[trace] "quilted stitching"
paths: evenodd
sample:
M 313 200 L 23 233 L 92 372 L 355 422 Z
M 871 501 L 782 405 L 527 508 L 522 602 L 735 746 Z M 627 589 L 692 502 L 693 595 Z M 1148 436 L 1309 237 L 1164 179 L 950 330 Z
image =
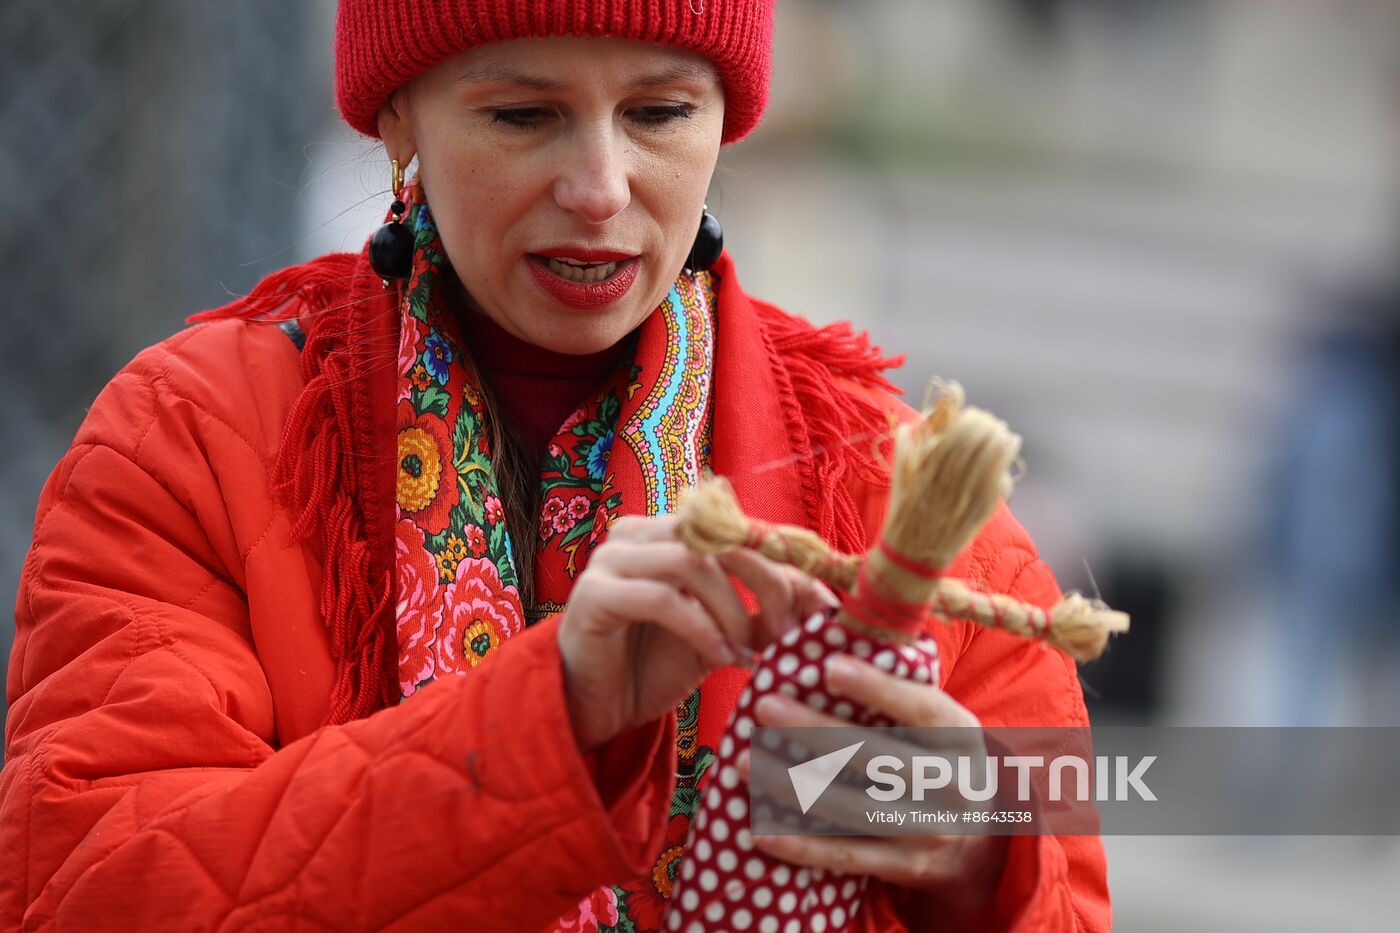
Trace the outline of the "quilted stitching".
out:
M 264 489 L 280 422 L 302 382 L 295 353 L 275 329 L 232 321 L 193 327 L 138 356 L 103 392 L 42 493 L 16 608 L 19 633 L 11 665 L 6 767 L 0 777 L 0 848 L 12 862 L 0 876 L 0 927 L 93 926 L 118 915 L 132 924 L 166 921 L 190 928 L 409 926 L 473 915 L 504 930 L 549 921 L 598 884 L 646 870 L 659 843 L 671 777 L 665 754 L 654 755 L 629 807 L 650 808 L 653 838 L 625 842 L 614 833 L 568 730 L 552 620 L 541 623 L 471 677 L 432 686 L 412 702 L 363 720 L 300 737 L 272 730 L 275 707 L 327 688 L 308 656 L 325 649 L 304 626 L 316 616 L 315 560 L 276 531 L 286 522 Z M 998 708 L 1014 719 L 1020 692 L 1056 691 L 1050 705 L 1067 717 L 1083 709 L 1062 665 L 1013 653 L 1028 646 L 965 636 L 948 641 L 948 664 L 967 685 L 958 698 L 976 712 Z M 966 555 L 966 573 L 980 581 L 1030 582 L 1033 548 L 1007 513 Z M 1075 903 L 1067 877 L 1102 875 L 1102 853 L 1089 844 L 1034 862 L 1044 889 L 1024 911 L 1028 929 Z M 175 567 L 148 567 L 129 593 L 96 589 L 85 572 L 94 554 L 172 554 Z M 214 524 L 202 493 L 236 488 L 264 492 L 227 505 Z M 241 590 L 253 554 L 283 574 L 254 593 Z M 878 476 L 852 485 L 867 516 L 885 507 Z M 140 480 L 169 497 L 165 505 L 130 501 Z M 249 371 L 278 374 L 247 407 Z M 155 526 L 136 530 L 122 515 L 137 508 L 155 509 Z M 1008 663 L 1031 678 L 1010 687 L 1000 673 Z M 1106 923 L 1106 893 L 1087 912 Z M 141 730 L 113 743 L 111 729 Z M 882 395 L 891 411 L 908 410 Z

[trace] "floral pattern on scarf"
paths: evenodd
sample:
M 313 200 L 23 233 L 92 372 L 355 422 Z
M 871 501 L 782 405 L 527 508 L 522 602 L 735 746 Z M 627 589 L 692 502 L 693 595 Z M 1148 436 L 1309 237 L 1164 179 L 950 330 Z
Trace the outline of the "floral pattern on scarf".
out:
M 397 606 L 400 693 L 406 699 L 440 677 L 467 674 L 533 621 L 564 609 L 573 581 L 618 514 L 657 515 L 670 511 L 680 490 L 694 484 L 708 465 L 714 342 L 714 284 L 709 274 L 682 274 L 655 312 L 638 329 L 634 351 L 594 395 L 567 418 L 545 450 L 541 467 L 540 547 L 535 568 L 536 606 L 522 607 L 513 549 L 491 463 L 490 435 L 479 375 L 471 364 L 457 317 L 442 296 L 441 277 L 451 272 L 427 204 L 415 197 L 409 213 L 416 249 L 403 305 L 398 359 Z M 698 784 L 714 753 L 697 744 L 699 689 L 678 707 L 677 782 L 664 847 L 649 876 L 628 885 L 600 887 L 558 922 L 558 930 L 658 931 L 691 821 L 699 802 Z
M 400 693 L 406 698 L 441 676 L 466 673 L 525 625 L 509 537 L 490 464 L 484 405 L 451 314 L 442 309 L 435 286 L 447 261 L 426 203 L 413 206 L 415 252 L 400 331 L 396 497 L 400 516 L 396 525 L 398 594 L 397 615 Z

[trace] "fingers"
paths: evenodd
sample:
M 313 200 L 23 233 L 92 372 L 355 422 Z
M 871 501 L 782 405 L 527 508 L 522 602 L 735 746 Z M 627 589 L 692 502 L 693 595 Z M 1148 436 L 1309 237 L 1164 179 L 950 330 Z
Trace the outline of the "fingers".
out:
M 759 616 L 763 626 L 764 638 L 755 640 L 754 648 L 761 648 L 779 637 L 797 621 L 794 616 L 795 597 L 798 584 L 794 577 L 778 565 L 751 551 L 741 549 L 720 555 L 717 560 L 722 569 L 736 577 L 752 592 L 759 606 Z
M 601 634 L 610 634 L 639 620 L 649 621 L 665 629 L 690 646 L 713 667 L 736 664 L 737 658 L 722 630 L 716 628 L 707 612 L 697 601 L 683 594 L 674 587 L 657 580 L 614 578 L 597 583 L 591 590 L 590 600 L 598 602 L 604 611 L 598 614 L 588 613 L 594 618 L 606 618 L 611 624 Z
M 759 651 L 810 615 L 839 606 L 839 600 L 826 586 L 797 569 L 765 558 L 756 552 L 740 549 L 716 557 L 697 555 L 675 539 L 675 516 L 623 517 L 611 527 L 608 541 L 591 557 L 589 570 L 626 578 L 663 580 L 699 600 L 744 660 L 750 660 L 749 650 Z M 752 593 L 759 606 L 758 627 L 728 577 L 732 576 Z
M 646 517 L 632 515 L 620 517 L 610 523 L 608 530 L 608 541 L 620 541 L 629 542 L 675 540 L 674 530 L 676 522 L 675 517 L 670 515 Z
M 610 542 L 596 554 L 589 566 L 621 579 L 646 579 L 664 582 L 699 601 L 731 645 L 737 647 L 750 647 L 748 612 L 715 558 L 696 555 L 680 542 L 669 538 L 645 539 L 640 537 L 618 542 Z
M 780 836 L 753 835 L 755 846 L 775 857 L 798 866 L 826 869 L 854 875 L 871 875 L 903 887 L 922 888 L 957 879 L 963 874 L 963 851 L 968 845 L 967 840 L 976 840 L 981 837 L 932 836 L 926 837 L 898 837 Z
M 717 561 L 721 568 L 739 579 L 754 595 L 759 605 L 760 615 L 769 640 L 775 639 L 781 635 L 786 624 L 791 622 L 791 611 L 794 593 L 794 581 L 786 575 L 773 572 L 775 566 L 756 553 L 741 549 L 717 556 Z
M 832 691 L 854 702 L 884 713 L 902 725 L 917 727 L 973 727 L 981 725 L 977 717 L 937 687 L 926 683 L 903 680 L 849 655 L 834 655 L 826 661 L 826 684 Z
M 828 587 L 794 567 L 771 560 L 754 551 L 741 548 L 720 555 L 715 559 L 726 572 L 736 577 L 755 594 L 767 630 L 772 637 L 777 638 L 792 625 L 794 616 L 802 620 L 817 612 L 839 607 L 840 601 Z M 675 517 L 669 515 L 649 518 L 626 517 L 618 520 L 612 527 L 610 540 L 637 543 L 653 543 L 674 540 Z
M 816 613 L 840 608 L 841 600 L 827 585 L 792 568 L 804 585 L 799 588 L 799 617 L 806 618 Z
M 1005 842 L 989 835 L 907 835 L 884 837 L 824 835 L 768 835 L 755 832 L 751 838 L 758 849 L 794 865 L 833 870 L 851 874 L 869 874 L 898 885 L 911 888 L 934 888 L 945 884 L 974 882 L 987 866 L 996 863 L 995 849 Z M 869 803 L 856 789 L 836 782 L 822 794 L 824 807 L 830 795 L 846 796 L 851 800 L 840 810 L 852 813 L 849 819 L 836 818 L 836 823 L 851 831 L 869 830 L 863 814 Z M 750 754 L 744 750 L 737 758 L 735 763 L 744 782 L 750 782 Z M 823 821 L 831 822 L 833 815 L 824 811 Z
M 811 709 L 804 704 L 784 695 L 767 695 L 756 703 L 754 713 L 758 725 L 771 728 L 802 729 L 801 738 L 761 745 L 756 742 L 752 750 L 774 771 L 784 770 L 794 764 L 847 747 L 856 741 L 862 742 L 847 768 L 852 773 L 865 774 L 872 760 L 880 756 L 893 756 L 901 761 L 909 761 L 915 756 L 936 751 L 941 754 L 968 754 L 976 749 L 968 746 L 973 739 L 980 740 L 980 732 L 973 736 L 954 734 L 940 735 L 941 742 L 936 750 L 926 747 L 900 731 L 891 729 L 870 729 L 853 732 L 850 721 Z
M 738 549 L 719 556 L 720 565 L 744 584 L 755 596 L 769 641 L 775 640 L 796 624 L 816 613 L 839 607 L 839 601 L 829 588 L 796 568 L 775 562 L 753 551 Z

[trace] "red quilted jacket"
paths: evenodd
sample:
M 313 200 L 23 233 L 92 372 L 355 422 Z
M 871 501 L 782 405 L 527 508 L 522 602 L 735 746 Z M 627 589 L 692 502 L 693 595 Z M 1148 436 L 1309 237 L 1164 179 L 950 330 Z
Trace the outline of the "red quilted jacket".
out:
M 434 685 L 410 702 L 340 726 L 321 727 L 333 674 L 326 633 L 319 617 L 320 563 L 308 543 L 293 541 L 288 515 L 268 492 L 283 423 L 302 386 L 296 347 L 278 327 L 229 320 L 191 326 L 137 356 L 104 388 L 42 492 L 16 603 L 17 635 L 9 667 L 5 765 L 0 775 L 0 928 L 458 928 L 530 931 L 546 926 L 598 886 L 641 876 L 659 853 L 671 794 L 673 717 L 619 738 L 590 759 L 580 755 L 567 724 L 554 618 L 534 626 L 470 676 Z M 938 624 L 944 688 L 988 725 L 1078 725 L 1087 722 L 1074 665 L 1058 652 L 998 632 Z M 1097 837 L 1013 837 L 987 929 L 1107 931 L 1110 925 L 1103 851 Z M 783 433 L 753 427 L 781 421 L 776 393 L 726 391 L 723 365 L 760 367 L 754 303 L 741 291 L 726 258 L 722 266 L 714 452 L 770 463 L 792 453 Z M 983 587 L 1047 606 L 1059 591 L 1026 535 L 1003 508 L 954 568 Z M 801 520 L 795 474 L 778 470 L 737 486 L 746 505 L 768 520 Z M 860 921 L 863 929 L 947 929 L 937 918 L 912 916 L 895 891 L 871 897 Z M 850 488 L 868 529 L 878 528 L 888 492 L 881 483 L 853 477 Z M 879 392 L 881 406 L 906 418 L 910 409 Z M 716 672 L 731 694 L 741 671 Z

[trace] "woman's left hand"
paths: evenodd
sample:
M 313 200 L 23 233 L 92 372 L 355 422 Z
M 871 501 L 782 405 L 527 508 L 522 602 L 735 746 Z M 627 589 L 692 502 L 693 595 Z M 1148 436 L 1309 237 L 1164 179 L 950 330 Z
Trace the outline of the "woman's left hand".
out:
M 973 916 L 985 906 L 994 892 L 1006 855 L 1006 837 L 985 835 L 919 835 L 876 837 L 824 836 L 753 836 L 755 847 L 792 864 L 873 876 L 890 883 L 919 892 L 921 899 L 944 915 Z M 826 682 L 831 690 L 888 716 L 901 725 L 911 727 L 981 727 L 977 717 L 936 686 L 901 679 L 848 655 L 835 655 L 826 662 Z M 852 726 L 851 722 L 813 710 L 786 695 L 774 693 L 759 700 L 755 708 L 757 725 L 774 727 Z M 736 761 L 743 779 L 749 779 L 749 751 L 745 750 Z

